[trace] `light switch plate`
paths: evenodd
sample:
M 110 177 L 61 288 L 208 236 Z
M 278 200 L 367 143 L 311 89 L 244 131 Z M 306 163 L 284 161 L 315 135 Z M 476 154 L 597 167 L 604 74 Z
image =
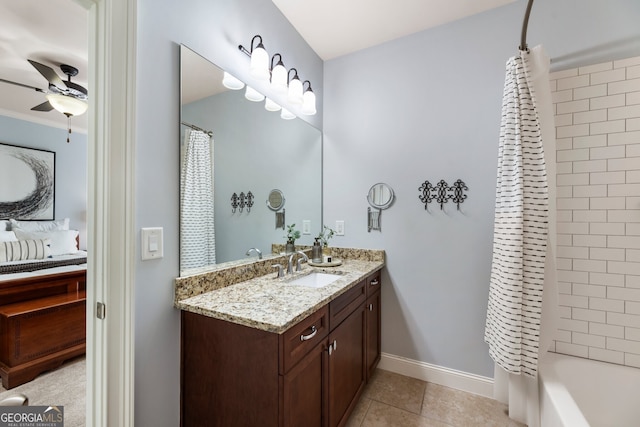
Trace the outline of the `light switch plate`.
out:
M 345 221 L 343 220 L 336 220 L 335 229 L 336 235 L 343 236 L 344 236 L 345 232 Z
M 163 258 L 163 227 L 154 227 L 152 228 L 141 228 L 141 254 L 142 260 L 146 260 Z
M 302 234 L 304 235 L 308 235 L 311 234 L 311 227 L 310 220 L 303 220 L 302 230 Z

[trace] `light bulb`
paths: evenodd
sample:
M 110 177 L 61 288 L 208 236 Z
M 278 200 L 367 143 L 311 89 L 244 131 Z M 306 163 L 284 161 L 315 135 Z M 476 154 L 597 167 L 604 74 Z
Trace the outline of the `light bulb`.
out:
M 81 115 L 85 113 L 88 107 L 87 102 L 73 97 L 68 95 L 58 94 L 54 93 L 50 93 L 45 96 L 53 108 L 62 113 L 69 116 L 77 116 Z
M 272 69 L 271 80 L 271 86 L 274 92 L 283 94 L 287 92 L 287 71 L 281 61 Z
M 259 80 L 269 80 L 270 76 L 269 65 L 269 56 L 261 42 L 251 53 L 250 70 L 250 74 L 254 77 Z
M 281 118 L 287 120 L 295 119 L 296 117 L 295 115 L 286 109 L 284 108 L 282 108 L 281 114 Z
M 256 102 L 260 102 L 265 99 L 265 96 L 260 93 L 251 87 L 247 85 L 246 87 L 245 98 L 251 101 Z
M 306 115 L 315 115 L 317 111 L 316 110 L 316 98 L 314 92 L 310 89 L 304 92 L 303 98 L 302 113 Z
M 302 104 L 303 100 L 303 86 L 299 78 L 296 75 L 289 83 L 288 97 L 288 101 L 292 104 L 297 105 Z
M 244 87 L 244 83 L 232 75 L 225 71 L 224 74 L 222 82 L 225 87 L 232 90 L 239 90 L 243 88 Z
M 266 98 L 265 103 L 265 109 L 268 111 L 279 111 L 281 108 L 282 107 L 269 98 Z

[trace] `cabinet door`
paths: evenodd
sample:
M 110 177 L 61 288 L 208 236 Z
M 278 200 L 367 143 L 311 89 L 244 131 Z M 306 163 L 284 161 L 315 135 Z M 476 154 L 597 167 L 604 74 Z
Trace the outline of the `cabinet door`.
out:
M 328 422 L 327 411 L 327 363 L 328 353 L 325 339 L 313 349 L 303 358 L 286 374 L 281 377 L 281 388 L 283 421 L 282 425 L 286 427 L 298 427 L 302 426 L 315 427 L 326 427 Z
M 360 395 L 365 383 L 365 361 L 364 357 L 365 339 L 365 314 L 364 305 L 362 304 L 329 334 L 329 345 L 331 349 L 329 356 L 329 423 L 330 427 L 342 426 L 346 423 L 348 416 Z
M 380 359 L 381 353 L 381 291 L 376 292 L 367 299 L 365 307 L 366 315 L 366 357 L 367 381 L 373 373 Z

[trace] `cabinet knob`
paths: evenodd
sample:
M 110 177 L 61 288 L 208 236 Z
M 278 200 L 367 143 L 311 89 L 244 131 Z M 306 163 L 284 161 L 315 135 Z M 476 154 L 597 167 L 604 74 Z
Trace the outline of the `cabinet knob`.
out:
M 373 286 L 377 286 L 379 284 L 379 280 L 377 278 L 372 280 L 371 279 L 370 285 Z
M 373 311 L 373 304 L 369 304 L 368 309 L 369 307 L 369 311 Z
M 317 331 L 315 325 L 312 325 L 311 328 L 311 333 L 307 335 L 301 335 L 300 338 L 301 341 L 305 341 L 310 339 L 314 337 L 316 335 Z

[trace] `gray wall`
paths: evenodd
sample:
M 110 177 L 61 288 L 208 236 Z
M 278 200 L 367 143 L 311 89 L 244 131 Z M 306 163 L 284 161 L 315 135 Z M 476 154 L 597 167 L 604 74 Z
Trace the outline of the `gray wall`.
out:
M 52 127 L 0 115 L 0 143 L 52 151 L 56 153 L 55 200 L 55 219 L 70 218 L 70 228 L 80 230 L 80 248 L 86 248 L 87 160 L 87 135 L 74 132 L 71 136 L 71 143 L 66 142 L 67 130 Z M 54 112 L 50 114 L 58 114 Z
M 248 45 L 255 34 L 262 34 L 268 53 L 281 52 L 288 67 L 295 66 L 304 78 L 310 80 L 318 97 L 318 114 L 308 119 L 319 128 L 322 122 L 322 62 L 300 37 L 271 2 L 263 0 L 192 0 L 186 1 L 158 0 L 139 0 L 138 5 L 137 49 L 136 172 L 136 228 L 152 226 L 164 227 L 164 259 L 141 262 L 138 257 L 136 268 L 135 301 L 135 418 L 137 426 L 176 426 L 179 422 L 179 311 L 173 308 L 173 282 L 179 271 L 178 251 L 179 135 L 179 44 L 183 43 L 245 81 L 250 81 L 247 71 L 249 59 L 238 51 L 237 44 Z
M 386 249 L 387 261 L 383 299 L 382 351 L 389 353 L 466 372 L 493 377 L 493 366 L 483 340 L 491 256 L 497 156 L 505 61 L 517 53 L 525 0 L 514 4 L 326 62 L 324 92 L 324 221 L 329 225 L 345 219 L 346 236 L 333 238 L 332 245 Z M 636 0 L 597 1 L 561 0 L 534 3 L 529 29 L 528 45 L 544 44 L 556 70 L 640 54 L 640 3 Z M 427 211 L 418 199 L 420 183 L 442 179 L 450 183 L 460 178 L 469 186 L 468 197 L 458 212 L 450 202 L 442 211 L 433 202 Z M 397 193 L 396 203 L 382 214 L 382 232 L 366 232 L 366 194 L 370 186 L 381 181 L 389 183 Z

